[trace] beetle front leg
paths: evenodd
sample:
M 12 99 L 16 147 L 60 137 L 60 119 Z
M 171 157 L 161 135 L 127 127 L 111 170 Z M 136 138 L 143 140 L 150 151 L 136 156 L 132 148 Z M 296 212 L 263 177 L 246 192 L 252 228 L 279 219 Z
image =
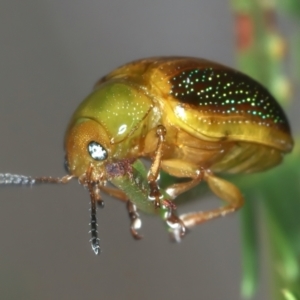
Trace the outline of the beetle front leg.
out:
M 159 187 L 157 183 L 158 178 L 161 167 L 162 151 L 163 144 L 165 140 L 166 130 L 164 126 L 160 125 L 157 128 L 156 133 L 158 137 L 158 142 L 153 161 L 148 173 L 147 178 L 149 185 L 150 190 L 149 195 L 149 199 L 154 201 L 156 207 L 161 207 L 161 194 L 159 190 Z
M 227 202 L 227 205 L 216 209 L 205 212 L 198 212 L 188 213 L 180 216 L 180 218 L 183 222 L 187 228 L 190 228 L 207 221 L 227 214 L 235 211 L 242 207 L 244 202 L 244 199 L 241 193 L 237 187 L 231 183 L 227 181 L 214 176 L 211 172 L 205 170 L 204 179 L 208 184 L 213 193 L 221 199 Z
M 107 194 L 123 202 L 127 202 L 128 200 L 128 198 L 124 192 L 118 189 L 105 186 L 101 186 L 101 191 L 102 191 Z
M 133 204 L 128 198 L 124 192 L 118 189 L 102 186 L 101 189 L 102 191 L 111 196 L 114 197 L 123 202 L 126 202 L 126 206 L 129 216 L 131 224 L 130 225 L 130 230 L 133 237 L 137 240 L 142 239 L 142 237 L 139 233 L 138 231 L 139 231 L 142 225 L 142 222 L 138 213 L 136 205 Z
M 142 237 L 139 233 L 138 231 L 139 231 L 142 225 L 142 223 L 139 214 L 138 214 L 136 205 L 135 205 L 129 200 L 128 199 L 126 206 L 128 211 L 129 217 L 131 221 L 131 225 L 130 228 L 132 236 L 137 240 L 142 239 Z

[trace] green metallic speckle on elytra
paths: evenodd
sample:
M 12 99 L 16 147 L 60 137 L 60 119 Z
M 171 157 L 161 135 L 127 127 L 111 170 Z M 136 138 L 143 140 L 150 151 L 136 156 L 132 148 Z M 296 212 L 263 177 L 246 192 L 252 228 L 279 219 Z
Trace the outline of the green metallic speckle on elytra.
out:
M 268 92 L 267 90 L 245 75 L 238 72 L 229 72 L 225 70 L 217 70 L 211 68 L 199 69 L 186 70 L 170 79 L 171 89 L 170 93 L 182 103 L 202 106 L 203 110 L 211 113 L 236 116 L 241 116 L 249 114 L 255 117 L 258 117 L 257 122 L 265 126 L 275 125 L 285 127 L 287 120 L 281 108 Z

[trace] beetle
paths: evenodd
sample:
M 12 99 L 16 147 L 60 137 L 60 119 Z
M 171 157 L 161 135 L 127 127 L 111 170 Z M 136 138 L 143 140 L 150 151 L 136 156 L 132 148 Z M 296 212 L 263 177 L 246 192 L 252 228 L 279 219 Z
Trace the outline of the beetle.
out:
M 91 201 L 91 219 L 92 247 L 97 255 L 100 249 L 96 225 L 96 203 L 103 204 L 99 191 L 110 194 L 126 203 L 131 221 L 131 232 L 135 238 L 140 238 L 138 231 L 140 224 L 137 209 L 143 210 L 142 205 L 130 198 L 130 193 L 124 190 L 109 187 L 105 184 L 121 176 L 134 177 L 133 166 L 141 157 L 150 159 L 151 165 L 144 179 L 148 192 L 147 199 L 154 211 L 169 211 L 166 221 L 179 228 L 176 240 L 185 234 L 185 226 L 189 228 L 209 220 L 235 211 L 243 205 L 244 200 L 242 194 L 236 186 L 216 175 L 224 173 L 240 174 L 264 171 L 277 165 L 282 161 L 284 154 L 291 152 L 293 143 L 290 126 L 282 109 L 271 94 L 260 84 L 246 75 L 223 65 L 204 59 L 185 57 L 156 57 L 138 60 L 122 66 L 108 74 L 97 82 L 91 94 L 78 106 L 70 120 L 65 137 L 66 165 L 69 175 L 59 178 L 44 177 L 34 178 L 8 174 L 2 174 L 3 180 L 7 183 L 30 184 L 41 182 L 66 183 L 74 177 L 89 190 Z M 194 212 L 177 217 L 173 201 L 179 195 L 198 185 L 202 181 L 206 181 L 214 194 L 226 202 L 225 206 L 205 212 Z M 161 169 L 174 177 L 189 179 L 183 182 L 174 184 L 161 191 L 158 182 Z

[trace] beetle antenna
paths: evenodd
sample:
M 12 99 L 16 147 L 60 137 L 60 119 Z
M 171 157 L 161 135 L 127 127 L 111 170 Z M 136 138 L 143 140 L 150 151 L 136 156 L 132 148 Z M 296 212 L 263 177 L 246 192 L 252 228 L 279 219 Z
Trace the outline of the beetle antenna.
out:
M 95 184 L 88 182 L 88 187 L 90 194 L 91 204 L 90 213 L 91 211 L 90 218 L 91 216 L 90 227 L 91 238 L 90 240 L 92 248 L 92 249 L 97 256 L 101 251 L 99 242 L 100 240 L 98 237 L 98 231 L 97 226 L 98 228 L 97 218 L 97 214 L 96 216 L 97 210 L 97 205 L 96 207 L 97 202 L 101 203 L 101 206 L 103 206 L 103 202 L 100 198 L 99 189 L 99 187 Z
M 98 237 L 98 232 L 97 228 L 98 226 L 96 212 L 97 211 L 96 206 L 96 201 L 91 201 L 91 221 L 90 225 L 91 231 L 90 229 L 91 235 L 91 245 L 94 252 L 97 256 L 101 251 L 99 242 L 100 240 Z
M 4 173 L 0 173 L 0 185 L 12 185 L 27 186 L 31 186 L 37 184 L 50 183 L 57 184 L 62 183 L 64 184 L 69 182 L 73 177 L 72 175 L 67 175 L 59 178 L 49 177 L 34 177 L 16 174 Z

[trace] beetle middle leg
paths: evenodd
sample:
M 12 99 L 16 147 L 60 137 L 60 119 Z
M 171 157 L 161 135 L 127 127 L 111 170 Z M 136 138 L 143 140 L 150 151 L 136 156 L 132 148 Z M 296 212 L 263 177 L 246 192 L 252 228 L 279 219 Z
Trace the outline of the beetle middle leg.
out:
M 157 138 L 158 136 L 158 141 L 155 153 L 155 155 L 148 173 L 147 178 L 149 184 L 150 190 L 149 195 L 149 199 L 154 201 L 156 207 L 160 207 L 161 205 L 161 194 L 159 190 L 159 187 L 157 183 L 161 166 L 162 152 L 163 145 L 165 140 L 166 130 L 164 126 L 160 125 L 159 125 L 156 130 Z
M 181 215 L 180 218 L 183 222 L 187 228 L 190 228 L 207 221 L 227 214 L 235 211 L 242 207 L 244 202 L 243 196 L 237 187 L 231 183 L 223 179 L 219 178 L 215 176 L 209 171 L 205 171 L 204 175 L 204 179 L 208 184 L 213 193 L 228 204 L 217 209 L 212 210 L 205 212 L 194 212 Z

